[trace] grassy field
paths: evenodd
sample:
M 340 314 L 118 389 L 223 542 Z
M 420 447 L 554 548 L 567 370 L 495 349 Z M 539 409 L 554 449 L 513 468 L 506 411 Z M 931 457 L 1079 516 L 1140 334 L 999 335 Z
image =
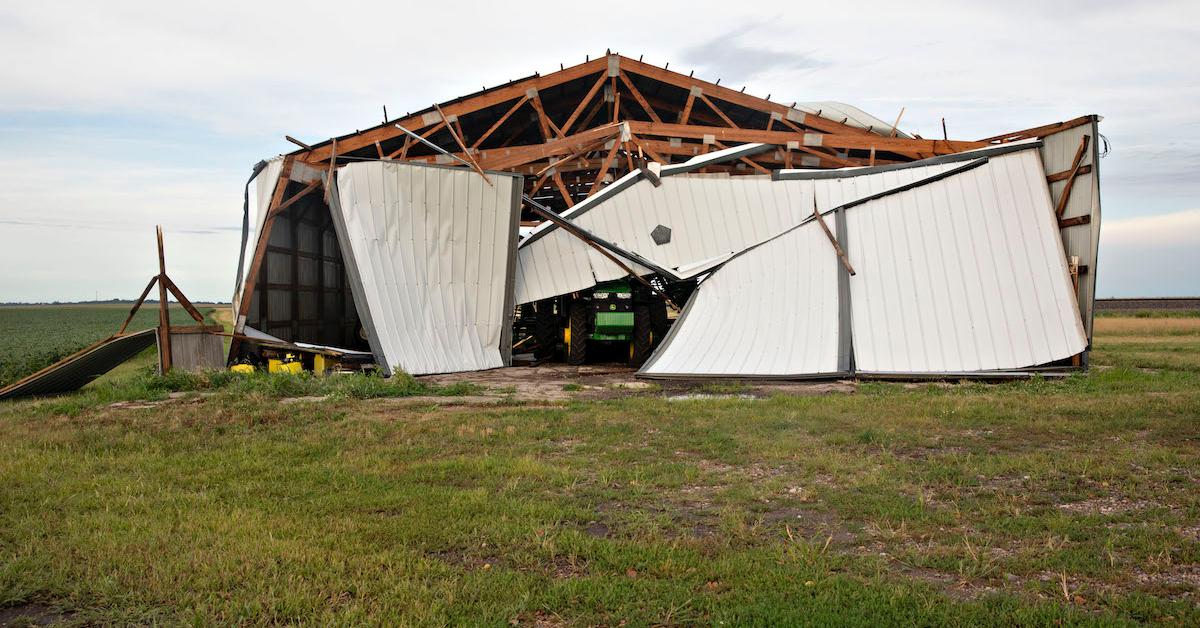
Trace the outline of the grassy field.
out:
M 130 304 L 82 304 L 69 305 L 0 306 L 0 327 L 3 331 L 0 356 L 0 388 L 116 332 L 129 313 Z M 142 306 L 129 325 L 127 331 L 135 331 L 158 326 L 157 304 Z M 172 306 L 171 319 L 174 324 L 187 324 L 192 320 L 180 306 Z M 210 312 L 216 307 L 197 305 L 202 314 Z
M 860 384 L 854 393 L 672 401 L 652 389 L 629 397 L 555 404 L 514 398 L 483 407 L 464 397 L 456 406 L 435 395 L 478 394 L 477 390 L 365 378 L 334 381 L 136 376 L 60 399 L 0 404 L 0 616 L 103 623 L 518 624 L 889 625 L 1200 624 L 1200 318 L 1099 318 L 1093 372 L 1061 381 L 947 385 Z M 194 391 L 160 403 L 128 400 L 166 398 L 173 390 Z

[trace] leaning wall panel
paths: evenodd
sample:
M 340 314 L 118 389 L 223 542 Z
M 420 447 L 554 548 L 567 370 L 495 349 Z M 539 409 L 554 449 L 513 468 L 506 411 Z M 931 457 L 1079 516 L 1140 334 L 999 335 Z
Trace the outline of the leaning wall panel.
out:
M 414 374 L 468 371 L 504 366 L 506 359 L 502 342 L 512 314 L 506 307 L 510 280 L 510 257 L 515 246 L 520 178 L 494 173 L 491 186 L 470 170 L 385 162 L 363 162 L 341 168 L 337 181 L 339 233 L 344 230 L 347 249 L 357 272 L 361 290 L 354 295 L 361 312 L 367 310 L 377 358 L 386 369 L 397 367 Z
M 857 272 L 850 280 L 855 361 L 859 371 L 881 373 L 956 373 L 1025 368 L 1049 363 L 1080 353 L 1086 344 L 1039 158 L 1034 150 L 993 157 L 986 165 L 910 190 L 872 201 L 847 211 L 848 255 Z

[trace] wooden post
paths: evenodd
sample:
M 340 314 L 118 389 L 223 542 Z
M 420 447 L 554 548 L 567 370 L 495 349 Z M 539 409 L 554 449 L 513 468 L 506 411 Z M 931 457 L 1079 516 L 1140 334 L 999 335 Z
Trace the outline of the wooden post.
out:
M 168 294 L 165 267 L 165 259 L 162 229 L 160 225 L 156 229 L 159 267 L 160 271 L 157 278 L 159 298 L 159 326 L 158 330 L 160 361 L 160 374 L 166 374 L 171 369 L 170 327 L 169 310 L 167 298 Z

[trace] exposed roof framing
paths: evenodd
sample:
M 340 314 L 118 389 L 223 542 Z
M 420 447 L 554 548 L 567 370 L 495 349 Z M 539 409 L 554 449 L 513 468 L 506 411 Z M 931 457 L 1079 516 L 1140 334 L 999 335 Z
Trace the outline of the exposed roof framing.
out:
M 779 168 L 834 168 L 899 163 L 982 147 L 997 139 L 974 141 L 936 140 L 895 136 L 887 125 L 865 128 L 809 107 L 809 112 L 734 89 L 616 54 L 607 54 L 547 75 L 534 75 L 427 108 L 365 130 L 301 148 L 290 155 L 299 162 L 325 169 L 332 157 L 340 161 L 383 158 L 442 164 L 449 160 L 408 137 L 399 125 L 487 169 L 524 173 L 528 177 L 526 192 L 551 202 L 556 210 L 568 207 L 633 169 L 645 158 L 669 164 L 737 144 L 756 142 L 775 144 L 780 148 L 731 164 L 714 166 L 706 172 L 760 173 Z

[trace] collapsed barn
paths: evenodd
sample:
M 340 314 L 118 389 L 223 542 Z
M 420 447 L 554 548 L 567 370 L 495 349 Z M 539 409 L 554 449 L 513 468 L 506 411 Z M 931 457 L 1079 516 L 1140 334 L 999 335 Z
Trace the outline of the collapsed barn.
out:
M 309 144 L 289 137 L 300 149 L 260 164 L 247 187 L 245 237 L 234 302 L 236 326 L 229 362 L 261 363 L 264 347 L 319 351 L 323 346 L 370 355 L 383 372 L 440 373 L 503 367 L 519 352 L 580 362 L 598 354 L 631 360 L 648 377 L 1012 376 L 1085 367 L 1090 342 L 1100 219 L 1097 115 L 977 140 L 914 137 L 849 105 L 827 102 L 782 104 L 612 53 L 579 65 L 506 83 L 325 142 Z

